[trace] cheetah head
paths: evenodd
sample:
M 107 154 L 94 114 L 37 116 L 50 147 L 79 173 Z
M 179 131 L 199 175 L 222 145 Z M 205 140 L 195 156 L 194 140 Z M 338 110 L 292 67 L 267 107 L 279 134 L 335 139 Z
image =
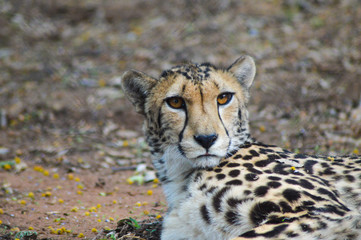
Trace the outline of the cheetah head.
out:
M 194 167 L 212 167 L 218 165 L 220 159 L 229 156 L 249 139 L 248 116 L 246 105 L 248 101 L 249 93 L 255 74 L 255 65 L 253 59 L 248 56 L 243 56 L 238 59 L 227 69 L 221 69 L 207 63 L 201 64 L 187 64 L 175 67 L 163 72 L 160 77 L 156 79 L 138 71 L 132 70 L 125 73 L 122 78 L 122 87 L 125 94 L 134 105 L 137 111 L 145 116 L 145 123 L 144 127 L 148 143 L 154 156 L 160 156 L 169 149 L 174 153 L 182 156 L 191 162 Z

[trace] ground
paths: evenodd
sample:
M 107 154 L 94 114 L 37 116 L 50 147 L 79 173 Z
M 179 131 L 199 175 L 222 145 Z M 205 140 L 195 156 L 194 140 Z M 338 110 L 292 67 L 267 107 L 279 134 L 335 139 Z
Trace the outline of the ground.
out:
M 166 204 L 159 184 L 152 178 L 153 170 L 141 129 L 142 116 L 136 114 L 119 87 L 120 76 L 125 70 L 133 68 L 157 76 L 165 69 L 188 60 L 199 62 L 207 61 L 219 66 L 227 66 L 242 54 L 247 53 L 256 59 L 257 73 L 249 107 L 252 134 L 259 140 L 295 151 L 316 154 L 333 154 L 358 153 L 361 149 L 361 24 L 361 6 L 358 0 L 339 1 L 269 0 L 261 3 L 249 0 L 241 1 L 169 1 L 153 0 L 119 1 L 111 0 L 57 1 L 16 0 L 0 2 L 0 185 L 0 239 L 33 239 L 104 238 L 103 229 L 115 229 L 118 237 L 128 232 L 147 239 L 159 239 L 159 227 L 166 210 Z M 135 175 L 138 180 L 150 175 L 149 182 L 138 184 L 128 179 Z M 143 220 L 152 223 L 138 226 L 137 222 Z M 146 166 L 140 174 L 134 170 Z

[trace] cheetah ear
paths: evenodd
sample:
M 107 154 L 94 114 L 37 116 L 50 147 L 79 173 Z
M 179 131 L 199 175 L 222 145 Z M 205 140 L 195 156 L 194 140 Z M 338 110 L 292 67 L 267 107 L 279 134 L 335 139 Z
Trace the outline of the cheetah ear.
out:
M 145 104 L 146 98 L 151 90 L 156 84 L 157 80 L 151 77 L 144 73 L 135 70 L 131 70 L 124 73 L 121 79 L 121 86 L 125 94 L 135 107 L 137 112 L 141 114 L 145 115 Z
M 236 78 L 237 78 L 238 82 L 248 90 L 252 85 L 255 76 L 256 70 L 255 62 L 254 61 L 252 57 L 245 55 L 237 59 L 227 70 L 233 73 Z

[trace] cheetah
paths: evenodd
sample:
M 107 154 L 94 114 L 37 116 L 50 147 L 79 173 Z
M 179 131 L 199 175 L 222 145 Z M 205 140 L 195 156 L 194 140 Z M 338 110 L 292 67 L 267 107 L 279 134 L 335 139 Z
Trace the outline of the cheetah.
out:
M 249 92 L 255 76 L 256 70 L 253 58 L 249 56 L 242 56 L 226 69 L 217 67 L 208 63 L 198 64 L 190 63 L 174 67 L 163 72 L 157 79 L 135 70 L 130 70 L 123 74 L 121 85 L 125 94 L 133 104 L 137 112 L 145 116 L 144 127 L 147 142 L 151 151 L 153 163 L 163 187 L 168 205 L 168 211 L 163 222 L 161 240 L 205 239 L 209 240 L 232 239 L 238 240 L 255 239 L 325 239 L 329 240 L 352 239 L 361 239 L 361 156 L 324 157 L 293 153 L 279 147 L 261 143 L 251 137 L 249 128 L 247 107 Z

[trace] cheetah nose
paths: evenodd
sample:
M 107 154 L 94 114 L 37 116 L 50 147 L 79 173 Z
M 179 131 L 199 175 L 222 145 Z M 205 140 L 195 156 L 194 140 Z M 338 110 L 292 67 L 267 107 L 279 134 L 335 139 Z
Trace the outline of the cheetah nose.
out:
M 210 135 L 198 135 L 194 136 L 194 138 L 196 141 L 198 143 L 207 150 L 213 145 L 216 140 L 218 136 L 216 134 L 212 134 Z

